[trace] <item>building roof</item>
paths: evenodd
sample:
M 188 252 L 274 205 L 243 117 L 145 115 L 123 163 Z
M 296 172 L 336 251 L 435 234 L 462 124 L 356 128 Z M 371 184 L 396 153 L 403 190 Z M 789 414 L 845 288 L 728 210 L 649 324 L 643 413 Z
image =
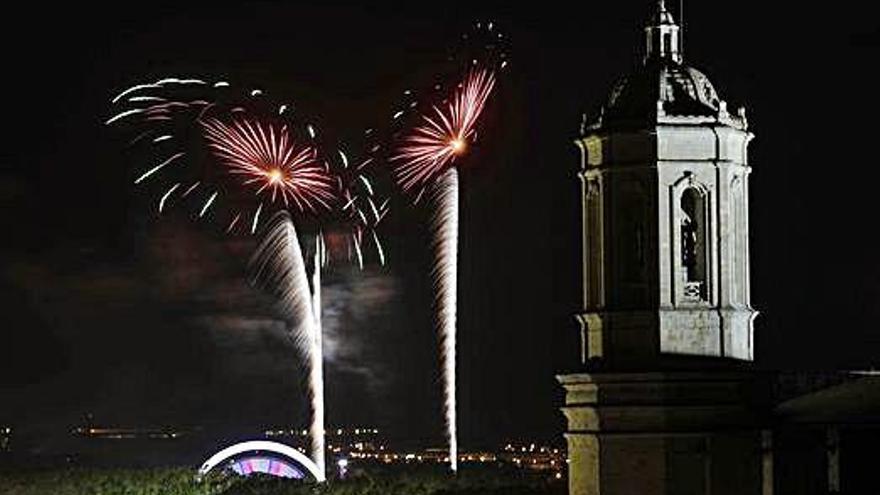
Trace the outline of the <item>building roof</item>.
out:
M 665 59 L 658 59 L 648 61 L 632 73 L 620 79 L 615 85 L 605 106 L 603 117 L 605 121 L 621 121 L 649 119 L 655 120 L 659 108 L 667 115 L 698 116 L 715 116 L 720 109 L 720 99 L 717 92 L 707 76 L 697 69 Z
M 633 72 L 618 80 L 596 121 L 588 127 L 592 129 L 647 128 L 665 119 L 680 117 L 696 118 L 700 123 L 716 121 L 745 130 L 747 126 L 743 110 L 736 116 L 729 116 L 726 105 L 707 76 L 699 70 L 683 63 L 680 28 L 661 0 L 645 28 L 646 42 L 646 52 L 642 63 Z
M 778 417 L 788 422 L 803 423 L 880 423 L 880 374 L 850 372 L 846 381 L 789 399 L 777 405 L 774 411 Z

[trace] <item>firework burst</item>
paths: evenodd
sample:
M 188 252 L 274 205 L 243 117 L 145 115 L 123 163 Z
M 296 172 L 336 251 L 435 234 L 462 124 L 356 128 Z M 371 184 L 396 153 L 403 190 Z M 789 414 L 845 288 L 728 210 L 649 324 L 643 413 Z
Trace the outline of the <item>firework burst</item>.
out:
M 315 212 L 320 208 L 331 209 L 331 203 L 335 198 L 333 181 L 324 167 L 319 163 L 316 147 L 297 147 L 293 141 L 286 125 L 277 126 L 247 119 L 236 120 L 231 125 L 214 118 L 210 118 L 200 122 L 205 131 L 205 136 L 216 156 L 228 166 L 231 174 L 241 177 L 243 184 L 254 188 L 257 197 L 267 193 L 273 203 L 280 199 L 286 208 L 295 207 L 301 212 Z
M 468 72 L 465 78 L 446 105 L 434 105 L 431 112 L 423 115 L 420 122 L 404 140 L 397 153 L 390 158 L 396 163 L 395 172 L 398 181 L 405 192 L 410 192 L 422 188 L 454 163 L 455 159 L 466 151 L 470 141 L 475 135 L 475 126 L 495 85 L 495 77 L 493 72 L 485 69 L 476 69 Z
M 140 161 L 146 158 L 148 162 L 133 180 L 135 184 L 153 191 L 158 188 L 158 213 L 164 213 L 171 206 L 183 203 L 194 203 L 199 218 L 208 218 L 225 225 L 227 233 L 247 232 L 254 235 L 262 218 L 271 218 L 273 213 L 282 209 L 290 211 L 298 224 L 338 207 L 340 193 L 327 165 L 328 146 L 318 141 L 316 127 L 293 116 L 290 103 L 278 104 L 259 89 L 238 90 L 224 80 L 213 83 L 194 78 L 166 78 L 155 82 L 135 85 L 119 93 L 112 101 L 116 113 L 104 123 L 121 128 L 136 136 L 128 143 Z

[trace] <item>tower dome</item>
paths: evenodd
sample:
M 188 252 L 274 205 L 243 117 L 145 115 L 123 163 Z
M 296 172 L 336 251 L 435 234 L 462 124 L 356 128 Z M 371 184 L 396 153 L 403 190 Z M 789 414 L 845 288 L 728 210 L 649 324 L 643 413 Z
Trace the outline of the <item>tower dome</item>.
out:
M 728 115 L 726 105 L 707 76 L 699 70 L 683 63 L 680 28 L 666 7 L 664 1 L 660 0 L 654 14 L 645 30 L 645 54 L 642 64 L 631 73 L 618 80 L 592 128 L 637 128 L 656 123 L 664 117 L 695 117 L 722 120 L 735 127 L 745 128 L 745 121 L 741 114 L 738 119 Z
M 603 110 L 603 121 L 608 124 L 621 123 L 643 124 L 656 121 L 658 111 L 670 116 L 716 116 L 721 108 L 721 99 L 706 75 L 694 68 L 667 60 L 651 60 L 617 82 Z

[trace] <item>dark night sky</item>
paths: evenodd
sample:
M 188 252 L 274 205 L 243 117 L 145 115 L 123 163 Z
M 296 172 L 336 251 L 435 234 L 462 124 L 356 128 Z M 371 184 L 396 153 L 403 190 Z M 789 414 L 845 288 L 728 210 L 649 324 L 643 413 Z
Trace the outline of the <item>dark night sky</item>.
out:
M 124 425 L 201 424 L 229 433 L 305 420 L 301 372 L 277 322 L 267 315 L 265 302 L 246 285 L 243 274 L 252 241 L 224 238 L 209 226 L 189 222 L 183 212 L 156 219 L 151 201 L 131 185 L 132 167 L 112 144 L 112 132 L 103 126 L 113 94 L 132 84 L 168 75 L 222 78 L 247 83 L 298 99 L 331 126 L 353 132 L 384 122 L 398 93 L 441 62 L 445 49 L 473 20 L 492 16 L 511 37 L 511 67 L 502 82 L 474 161 L 480 165 L 464 175 L 460 278 L 460 426 L 465 446 L 511 438 L 559 440 L 562 424 L 554 374 L 575 366 L 580 262 L 576 135 L 582 112 L 595 113 L 616 78 L 638 62 L 642 27 L 652 1 L 529 4 L 522 8 L 427 3 L 400 8 L 293 2 L 249 2 L 234 6 L 137 4 L 102 9 L 80 5 L 58 8 L 32 2 L 20 13 L 8 12 L 2 36 L 5 131 L 0 159 L 0 302 L 0 419 L 37 436 L 57 435 L 91 411 L 99 422 Z M 876 158 L 880 46 L 877 6 L 842 9 L 842 3 L 820 8 L 748 0 L 737 2 L 688 2 L 685 60 L 707 73 L 725 100 L 746 106 L 756 139 L 751 146 L 753 289 L 759 362 L 767 368 L 867 367 L 880 362 L 880 261 L 874 241 L 878 170 Z M 326 294 L 329 314 L 328 419 L 331 425 L 376 424 L 398 438 L 440 444 L 440 395 L 423 228 L 399 215 L 389 233 L 390 268 L 361 274 L 338 268 Z

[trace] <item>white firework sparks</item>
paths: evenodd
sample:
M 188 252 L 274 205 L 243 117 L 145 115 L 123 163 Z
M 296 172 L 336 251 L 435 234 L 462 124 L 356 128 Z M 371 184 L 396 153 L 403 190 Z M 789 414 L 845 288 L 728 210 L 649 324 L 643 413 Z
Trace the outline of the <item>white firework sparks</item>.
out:
M 318 330 L 319 324 L 314 310 L 316 304 L 320 304 L 320 295 L 312 296 L 304 259 L 293 221 L 287 211 L 279 211 L 267 226 L 266 235 L 258 247 L 251 261 L 252 283 L 269 291 L 277 298 L 279 310 L 291 326 L 291 336 L 297 348 L 309 366 L 309 389 L 312 405 L 312 421 L 310 429 L 312 440 L 312 457 L 324 477 L 324 415 L 321 337 Z M 316 288 L 321 283 L 317 278 Z
M 457 471 L 457 460 L 456 370 L 456 336 L 458 241 L 458 173 L 456 168 L 452 167 L 443 172 L 434 185 L 434 193 L 433 197 L 436 206 L 431 214 L 431 228 L 433 235 L 432 247 L 435 253 L 435 262 L 432 270 L 437 320 L 441 342 L 441 352 L 444 393 L 444 407 L 449 453 L 450 467 L 453 472 Z
M 315 251 L 313 260 L 312 299 L 312 310 L 314 318 L 314 332 L 312 338 L 311 358 L 309 364 L 310 374 L 310 384 L 313 395 L 313 418 L 311 429 L 312 458 L 321 473 L 325 473 L 325 423 L 324 400 L 323 355 L 323 342 L 321 294 L 321 260 L 323 248 L 323 242 L 320 234 L 316 239 Z

